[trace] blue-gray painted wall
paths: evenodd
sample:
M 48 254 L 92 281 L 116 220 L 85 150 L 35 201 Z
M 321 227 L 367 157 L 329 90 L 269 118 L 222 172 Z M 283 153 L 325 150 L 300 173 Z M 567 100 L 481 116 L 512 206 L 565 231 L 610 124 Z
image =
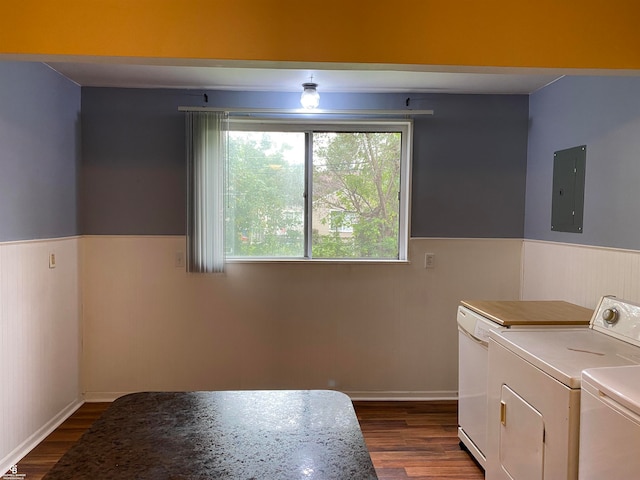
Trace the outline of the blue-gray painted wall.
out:
M 77 169 L 79 160 L 81 89 L 43 64 L 14 62 L 0 62 L 0 241 L 64 237 L 78 235 L 77 208 Z
M 525 237 L 531 239 L 633 249 L 640 249 L 640 77 L 565 77 L 530 96 L 530 117 L 525 224 Z M 554 151 L 586 144 L 586 172 L 583 234 L 551 231 L 551 212 L 553 157 Z
M 82 88 L 82 165 L 80 173 L 80 223 L 82 234 L 101 235 L 180 235 L 185 234 L 186 188 L 184 115 L 176 109 L 190 96 L 171 90 Z
M 521 238 L 523 234 L 528 115 L 528 96 L 491 95 L 335 94 L 324 93 L 321 107 L 329 109 L 403 109 L 408 96 L 414 109 L 435 109 L 434 117 L 419 117 L 415 120 L 412 187 L 412 237 L 506 237 Z M 205 106 L 203 91 L 82 88 L 82 119 L 83 141 L 81 177 L 81 231 L 85 234 L 148 235 L 185 234 L 184 114 L 177 111 L 179 106 Z M 208 91 L 208 106 L 263 108 L 299 108 L 299 94 L 277 93 Z
M 413 237 L 523 238 L 528 114 L 528 96 L 490 95 L 433 95 L 429 102 L 436 112 L 434 117 L 415 120 L 411 231 Z
M 408 95 L 414 108 L 434 108 L 435 116 L 415 119 L 412 201 L 412 235 L 416 237 L 517 237 L 633 249 L 640 249 L 640 224 L 637 212 L 640 199 L 640 79 L 633 77 L 566 77 L 529 96 L 429 95 L 397 94 L 322 94 L 325 108 L 402 108 Z M 184 123 L 178 105 L 203 105 L 203 91 L 88 88 L 81 89 L 40 63 L 0 62 L 0 241 L 61 237 L 79 234 L 184 234 Z M 587 144 L 584 234 L 550 231 L 553 151 Z M 298 95 L 208 91 L 210 106 L 297 108 Z M 79 120 L 82 98 L 82 136 Z M 82 165 L 79 151 L 82 137 Z

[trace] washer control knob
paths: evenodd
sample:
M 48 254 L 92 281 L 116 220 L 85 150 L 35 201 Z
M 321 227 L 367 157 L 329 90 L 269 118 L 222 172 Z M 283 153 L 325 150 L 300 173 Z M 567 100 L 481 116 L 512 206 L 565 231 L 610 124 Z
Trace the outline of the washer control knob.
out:
M 617 309 L 615 308 L 609 308 L 605 310 L 604 310 L 602 314 L 602 318 L 610 325 L 614 324 L 618 321 L 619 317 L 619 313 Z

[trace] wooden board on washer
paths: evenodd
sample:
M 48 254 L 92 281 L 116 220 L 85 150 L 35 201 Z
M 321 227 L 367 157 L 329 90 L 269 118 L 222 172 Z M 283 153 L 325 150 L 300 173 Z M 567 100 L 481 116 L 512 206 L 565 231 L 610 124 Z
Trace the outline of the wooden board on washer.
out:
M 494 321 L 503 326 L 526 325 L 588 325 L 593 314 L 593 310 L 563 301 L 498 301 L 476 300 L 462 300 L 461 304 L 481 315 Z

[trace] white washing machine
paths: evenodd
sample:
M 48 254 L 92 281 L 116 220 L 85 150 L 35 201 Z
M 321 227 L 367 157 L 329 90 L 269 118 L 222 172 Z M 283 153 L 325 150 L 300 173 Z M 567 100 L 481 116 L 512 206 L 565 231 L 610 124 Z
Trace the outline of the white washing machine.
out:
M 640 477 L 640 365 L 619 367 L 588 369 L 582 372 L 582 388 L 580 426 L 579 480 L 626 480 Z
M 603 297 L 593 315 L 588 329 L 548 329 L 491 331 L 489 342 L 489 371 L 487 387 L 488 423 L 486 479 L 491 480 L 553 480 L 578 479 L 578 471 L 581 372 L 588 368 L 608 367 L 640 364 L 640 306 L 614 297 Z

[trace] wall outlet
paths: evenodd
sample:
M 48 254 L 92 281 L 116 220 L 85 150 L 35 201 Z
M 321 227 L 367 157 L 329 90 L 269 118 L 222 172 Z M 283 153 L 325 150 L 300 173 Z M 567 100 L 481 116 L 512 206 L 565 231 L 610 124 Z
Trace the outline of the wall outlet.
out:
M 427 269 L 431 269 L 435 268 L 435 254 L 433 253 L 426 253 L 425 256 L 425 268 Z
M 52 269 L 56 267 L 56 258 L 55 253 L 50 253 L 49 256 L 49 268 Z
M 175 267 L 177 268 L 186 266 L 185 265 L 185 259 L 184 252 L 178 250 L 175 254 Z

